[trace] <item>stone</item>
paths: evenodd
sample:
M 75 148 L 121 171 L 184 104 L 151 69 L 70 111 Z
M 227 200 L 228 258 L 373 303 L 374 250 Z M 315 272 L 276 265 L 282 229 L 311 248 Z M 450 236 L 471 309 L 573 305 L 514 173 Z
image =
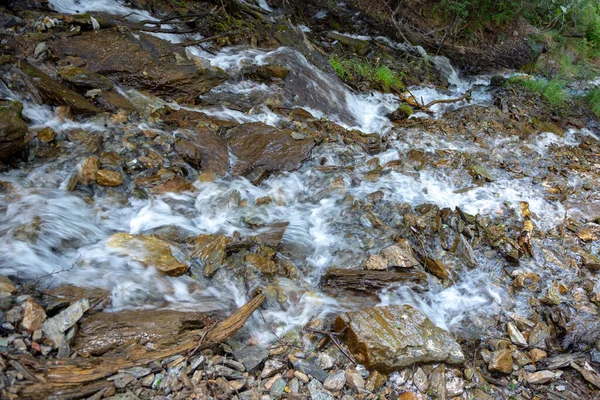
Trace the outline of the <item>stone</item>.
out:
M 417 368 L 417 369 L 413 375 L 412 379 L 414 384 L 420 392 L 425 393 L 426 393 L 429 387 L 429 382 L 427 376 L 424 371 L 420 368 Z
M 277 381 L 281 379 L 282 375 L 280 374 L 276 374 L 275 376 L 267 380 L 264 384 L 265 389 L 270 390 L 275 383 Z
M 507 331 L 512 342 L 517 345 L 522 346 L 528 346 L 528 344 L 526 340 L 522 334 L 518 329 L 513 323 L 509 322 L 508 324 L 507 322 Z
M 148 375 L 152 372 L 151 368 L 140 367 L 138 366 L 139 367 L 134 367 L 124 370 L 120 370 L 117 372 L 125 374 L 129 374 L 133 376 L 138 379 L 144 377 Z
M 59 348 L 64 337 L 64 333 L 76 324 L 83 315 L 90 307 L 88 299 L 83 299 L 75 302 L 66 309 L 62 311 L 57 315 L 45 321 L 42 325 L 42 329 L 44 334 L 51 342 L 54 348 Z
M 203 68 L 187 58 L 184 47 L 145 33 L 125 31 L 116 28 L 89 32 L 55 41 L 51 46 L 52 53 L 59 55 L 64 54 L 82 58 L 86 63 L 86 72 L 109 76 L 125 86 L 145 90 L 160 97 L 186 103 L 193 103 L 197 97 L 224 82 L 229 76 L 219 68 Z
M 277 172 L 292 171 L 298 169 L 310 155 L 315 143 L 314 139 L 295 140 L 291 135 L 291 131 L 278 129 L 259 122 L 253 122 L 240 125 L 233 128 L 226 134 L 227 143 L 231 153 L 237 160 L 231 170 L 232 174 L 244 176 L 255 184 L 259 184 L 272 173 Z
M 432 397 L 438 399 L 447 399 L 446 386 L 445 364 L 441 364 L 432 370 L 428 377 L 429 381 L 429 389 L 427 393 Z
M 532 349 L 529 352 L 530 357 L 533 363 L 536 363 L 541 360 L 547 357 L 547 353 L 544 351 L 540 349 L 534 349 L 536 348 Z
M 529 374 L 526 375 L 526 381 L 531 384 L 544 384 L 549 382 L 555 378 L 557 376 L 554 372 L 546 370 L 540 370 L 542 371 L 537 371 L 533 373 Z
M 268 358 L 269 354 L 268 350 L 264 347 L 260 346 L 248 346 L 233 351 L 233 354 L 237 361 L 241 362 L 245 366 L 246 371 L 251 372 L 260 365 Z
M 378 255 L 370 255 L 364 265 L 365 270 L 387 270 L 388 266 L 388 261 L 385 257 Z
M 413 110 L 411 106 L 407 104 L 404 104 L 399 106 L 396 110 L 386 116 L 393 122 L 400 121 L 404 121 L 410 117 L 413 113 Z
M 369 374 L 365 384 L 365 389 L 371 392 L 373 392 L 377 391 L 380 387 L 386 383 L 387 379 L 387 377 L 377 371 L 374 371 Z
M 169 192 L 174 193 L 182 193 L 188 191 L 195 191 L 195 187 L 180 176 L 165 168 L 161 168 L 155 175 L 136 179 L 134 183 L 140 187 L 148 189 L 152 193 L 157 194 L 161 194 Z
M 46 318 L 46 314 L 44 309 L 31 298 L 28 298 L 23 304 L 23 319 L 21 322 L 21 326 L 29 332 L 33 332 L 39 330 Z
M 115 187 L 120 186 L 123 182 L 122 176 L 119 172 L 111 170 L 103 169 L 97 170 L 96 179 L 96 183 L 102 186 Z
M 425 261 L 425 267 L 428 272 L 442 280 L 447 280 L 451 278 L 453 272 L 452 269 L 439 260 L 431 258 L 427 258 Z
M 20 60 L 19 67 L 24 74 L 30 78 L 31 85 L 36 89 L 45 103 L 57 106 L 68 106 L 74 114 L 95 114 L 100 112 L 100 109 L 93 105 L 84 97 L 73 91 L 30 64 L 23 60 Z
M 197 237 L 195 245 L 196 250 L 192 256 L 192 258 L 198 258 L 204 265 L 203 275 L 210 278 L 221 266 L 226 255 L 225 251 L 228 244 L 230 243 L 231 239 L 223 235 L 211 234 L 204 234 Z
M 346 372 L 343 370 L 338 370 L 330 373 L 326 380 L 323 383 L 324 389 L 335 392 L 341 390 L 345 386 L 346 382 Z
M 11 293 L 15 292 L 16 288 L 14 284 L 10 279 L 3 275 L 0 275 L 0 292 L 4 292 Z
M 319 353 L 317 362 L 319 367 L 325 370 L 328 370 L 332 368 L 335 364 L 335 359 L 330 354 L 326 352 L 321 352 L 323 353 Z
M 25 148 L 25 136 L 28 130 L 28 125 L 22 118 L 22 113 L 23 107 L 22 103 L 15 101 L 0 101 L 0 161 L 8 162 Z
M 45 127 L 39 131 L 37 137 L 40 142 L 45 143 L 49 143 L 55 140 L 57 136 L 56 132 L 52 129 L 48 127 Z
M 285 393 L 285 389 L 287 385 L 286 381 L 284 379 L 278 378 L 273 384 L 270 389 L 270 395 L 275 398 L 279 397 Z
M 264 367 L 260 375 L 261 380 L 262 379 L 269 378 L 277 373 L 282 371 L 285 367 L 286 365 L 282 362 L 278 360 L 272 359 L 268 359 L 265 363 Z
M 92 156 L 85 159 L 81 165 L 81 171 L 79 177 L 80 182 L 84 184 L 90 184 L 96 181 L 96 177 L 98 172 L 100 168 L 100 160 L 96 157 Z
M 179 276 L 183 274 L 187 271 L 187 265 L 180 262 L 173 256 L 170 243 L 166 241 L 152 236 L 140 235 L 135 235 L 124 233 L 116 233 L 108 239 L 107 246 L 114 249 L 118 252 L 131 258 L 145 265 L 154 267 L 162 273 L 171 276 Z
M 396 398 L 399 400 L 427 400 L 427 398 L 423 395 L 412 392 L 408 391 L 410 392 L 405 392 L 401 394 Z
M 64 81 L 76 87 L 79 87 L 85 89 L 96 89 L 107 90 L 111 89 L 115 86 L 112 81 L 104 76 L 93 72 L 88 71 L 82 68 L 71 65 L 67 65 L 59 67 L 58 74 L 62 79 Z
M 584 267 L 586 267 L 591 270 L 594 271 L 600 270 L 600 258 L 597 257 L 581 249 L 577 249 L 576 253 L 580 256 L 581 262 Z
M 368 370 L 376 370 L 383 373 L 391 372 L 416 363 L 429 362 L 461 363 L 465 360 L 460 345 L 444 330 L 436 326 L 423 313 L 411 306 L 405 305 L 398 306 L 374 307 L 342 314 L 337 317 L 334 324 L 335 330 L 339 332 L 346 329 L 343 339 L 358 362 L 366 366 Z
M 273 275 L 277 273 L 277 270 L 275 262 L 263 256 L 256 254 L 251 253 L 246 255 L 245 260 L 247 263 L 253 266 L 264 274 L 267 275 Z
M 328 33 L 328 37 L 340 43 L 361 57 L 366 55 L 370 48 L 370 44 L 368 40 L 359 39 L 348 36 L 332 31 Z
M 507 374 L 511 373 L 513 369 L 513 362 L 512 351 L 509 349 L 502 349 L 492 353 L 488 367 L 489 370 L 501 372 Z
M 301 372 L 296 370 L 295 372 L 294 370 L 293 376 L 297 378 L 300 381 L 304 383 L 308 383 L 310 380 L 309 376 Z
M 388 261 L 388 266 L 392 267 L 405 268 L 410 268 L 415 267 L 421 265 L 414 256 L 413 250 L 409 242 L 405 239 L 401 239 L 395 244 L 383 249 L 381 253 Z
M 359 371 L 351 367 L 345 370 L 345 376 L 347 384 L 360 394 L 365 387 L 365 383 L 363 378 Z
M 317 379 L 313 379 L 308 385 L 308 389 L 312 400 L 334 400 L 333 395 L 328 391 L 324 389 L 322 384 Z
M 326 372 L 313 363 L 309 361 L 302 359 L 297 359 L 292 362 L 294 368 L 307 375 L 312 377 L 316 379 L 322 383 L 327 379 L 328 375 Z
M 538 322 L 532 329 L 529 335 L 528 342 L 531 347 L 546 348 L 546 340 L 550 337 L 551 333 L 550 329 L 548 325 L 542 322 Z
M 451 398 L 456 396 L 460 396 L 464 391 L 465 385 L 465 381 L 462 379 L 457 377 L 453 377 L 446 380 L 446 392 L 447 396 Z

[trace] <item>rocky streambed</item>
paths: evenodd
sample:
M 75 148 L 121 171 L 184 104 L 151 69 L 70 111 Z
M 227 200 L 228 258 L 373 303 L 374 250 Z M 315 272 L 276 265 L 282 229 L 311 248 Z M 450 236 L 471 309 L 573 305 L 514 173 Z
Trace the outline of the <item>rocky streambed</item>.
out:
M 221 5 L 190 1 L 187 17 L 167 18 L 176 11 L 139 2 L 126 5 L 108 0 L 85 3 L 55 0 L 1 8 L 0 105 L 0 299 L 0 388 L 3 398 L 184 398 L 529 399 L 597 398 L 600 385 L 599 245 L 600 219 L 598 123 L 594 115 L 575 106 L 566 114 L 558 113 L 537 96 L 519 91 L 503 81 L 512 71 L 462 78 L 447 60 L 379 36 L 338 32 L 322 22 L 356 15 L 344 5 L 318 10 L 307 19 L 290 22 L 288 14 L 264 2 Z M 327 51 L 379 58 L 413 75 L 407 93 L 371 91 L 367 81 L 348 88 L 328 69 Z M 369 26 L 357 13 L 358 26 Z

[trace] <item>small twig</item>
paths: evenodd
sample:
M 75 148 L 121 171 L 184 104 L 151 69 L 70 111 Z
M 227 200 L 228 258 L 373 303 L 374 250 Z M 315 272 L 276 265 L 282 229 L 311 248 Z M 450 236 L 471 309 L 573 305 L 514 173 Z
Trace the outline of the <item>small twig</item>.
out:
M 218 323 L 218 321 L 214 321 L 212 325 L 207 329 L 206 329 L 201 337 L 197 346 L 191 351 L 187 357 L 189 358 L 193 356 L 196 353 L 203 343 L 207 335 Z
M 321 334 L 327 336 L 332 343 L 354 364 L 357 364 L 353 357 L 343 348 L 337 340 L 337 336 L 342 335 L 348 327 L 346 327 L 340 332 L 336 332 L 316 330 L 317 329 L 307 328 L 306 330 L 313 333 Z

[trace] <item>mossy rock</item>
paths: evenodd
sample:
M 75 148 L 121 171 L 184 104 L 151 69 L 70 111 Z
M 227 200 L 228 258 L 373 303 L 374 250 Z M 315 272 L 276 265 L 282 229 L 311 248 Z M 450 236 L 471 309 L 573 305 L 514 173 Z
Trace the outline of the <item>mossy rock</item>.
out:
M 407 119 L 413 114 L 413 110 L 412 107 L 407 104 L 402 104 L 404 105 L 399 106 L 395 111 L 389 114 L 388 113 L 388 117 L 392 122 L 399 121 L 403 121 Z

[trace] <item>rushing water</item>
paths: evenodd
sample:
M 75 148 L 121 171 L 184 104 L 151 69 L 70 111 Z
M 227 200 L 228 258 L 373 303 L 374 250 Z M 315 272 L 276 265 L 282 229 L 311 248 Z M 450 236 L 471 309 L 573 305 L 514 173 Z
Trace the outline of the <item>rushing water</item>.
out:
M 386 201 L 416 205 L 430 203 L 492 217 L 527 200 L 540 229 L 549 229 L 564 218 L 565 210 L 561 203 L 545 199 L 543 186 L 529 178 L 515 179 L 502 170 L 491 170 L 494 181 L 471 189 L 463 171 L 452 173 L 427 167 L 416 176 L 392 171 L 373 180 L 364 178 L 372 168 L 369 160 L 373 158 L 356 147 L 331 143 L 316 147 L 310 160 L 297 171 L 275 175 L 256 187 L 245 178 L 225 177 L 206 183 L 195 182 L 196 192 L 158 195 L 141 200 L 103 192 L 67 192 L 65 187 L 85 156 L 75 145 L 69 156 L 42 163 L 34 162 L 0 175 L 0 181 L 11 183 L 13 190 L 0 193 L 0 272 L 28 280 L 47 275 L 41 282 L 46 285 L 71 284 L 105 289 L 111 292 L 113 310 L 131 307 L 165 307 L 196 310 L 231 309 L 247 300 L 240 278 L 223 274 L 214 279 L 161 276 L 154 271 L 107 248 L 106 241 L 114 232 L 147 233 L 162 227 L 174 226 L 192 236 L 207 233 L 252 235 L 258 233 L 244 222 L 252 217 L 265 225 L 282 221 L 289 222 L 281 247 L 299 268 L 304 284 L 281 278 L 279 284 L 289 297 L 285 304 L 269 303 L 263 314 L 279 333 L 304 325 L 310 318 L 361 306 L 338 301 L 318 291 L 319 280 L 330 265 L 356 267 L 373 251 L 387 244 L 384 235 L 355 213 L 345 199 L 365 200 L 370 193 L 383 191 Z M 199 47 L 189 47 L 188 52 L 234 74 L 244 66 L 276 62 L 289 67 L 291 71 L 285 87 L 235 79 L 216 88 L 204 97 L 217 105 L 223 97 L 243 99 L 266 94 L 279 94 L 287 107 L 303 107 L 315 115 L 368 133 L 376 132 L 387 137 L 389 149 L 377 156 L 381 164 L 403 158 L 410 149 L 421 149 L 430 154 L 443 150 L 475 154 L 487 150 L 467 139 L 449 138 L 417 130 L 396 130 L 385 116 L 400 103 L 394 95 L 349 92 L 337 79 L 311 65 L 299 52 L 287 47 L 269 51 L 231 48 L 212 55 Z M 384 289 L 378 296 L 382 304 L 410 303 L 425 311 L 438 325 L 452 330 L 459 329 L 464 320 L 479 315 L 497 315 L 507 303 L 507 295 L 493 283 L 502 270 L 497 261 L 484 254 L 477 254 L 480 266 L 461 275 L 455 285 L 447 288 L 433 282 L 428 293 L 416 293 L 404 287 Z M 103 120 L 76 122 L 59 120 L 50 107 L 25 102 L 24 113 L 33 128 L 48 126 L 60 134 L 73 127 L 108 135 L 117 134 L 122 127 Z M 485 105 L 491 98 L 486 88 L 489 78 L 463 80 L 443 59 L 436 60 L 449 70 L 450 89 L 412 88 L 412 92 L 425 103 L 433 99 L 456 97 L 473 88 L 473 102 Z M 262 105 L 246 112 L 215 105 L 197 109 L 201 112 L 240 122 L 260 121 L 277 127 L 286 119 Z M 105 11 L 127 16 L 132 11 L 113 0 L 83 2 L 52 0 L 53 7 L 63 12 Z M 562 138 L 549 134 L 525 144 L 542 156 L 551 143 L 575 146 L 589 131 L 573 131 Z M 494 144 L 495 156 L 502 157 L 520 151 L 520 141 L 504 137 Z M 258 341 L 273 340 L 257 318 L 250 328 Z M 130 90 L 129 95 L 135 101 L 157 101 Z M 255 200 L 268 195 L 276 201 L 256 207 Z M 437 116 L 447 107 L 460 107 L 465 103 L 435 106 Z M 135 19 L 151 19 L 149 15 L 137 12 Z M 247 206 L 241 208 L 235 199 L 247 199 Z M 4 97 L 17 97 L 5 89 Z M 143 124 L 131 130 L 148 128 Z

